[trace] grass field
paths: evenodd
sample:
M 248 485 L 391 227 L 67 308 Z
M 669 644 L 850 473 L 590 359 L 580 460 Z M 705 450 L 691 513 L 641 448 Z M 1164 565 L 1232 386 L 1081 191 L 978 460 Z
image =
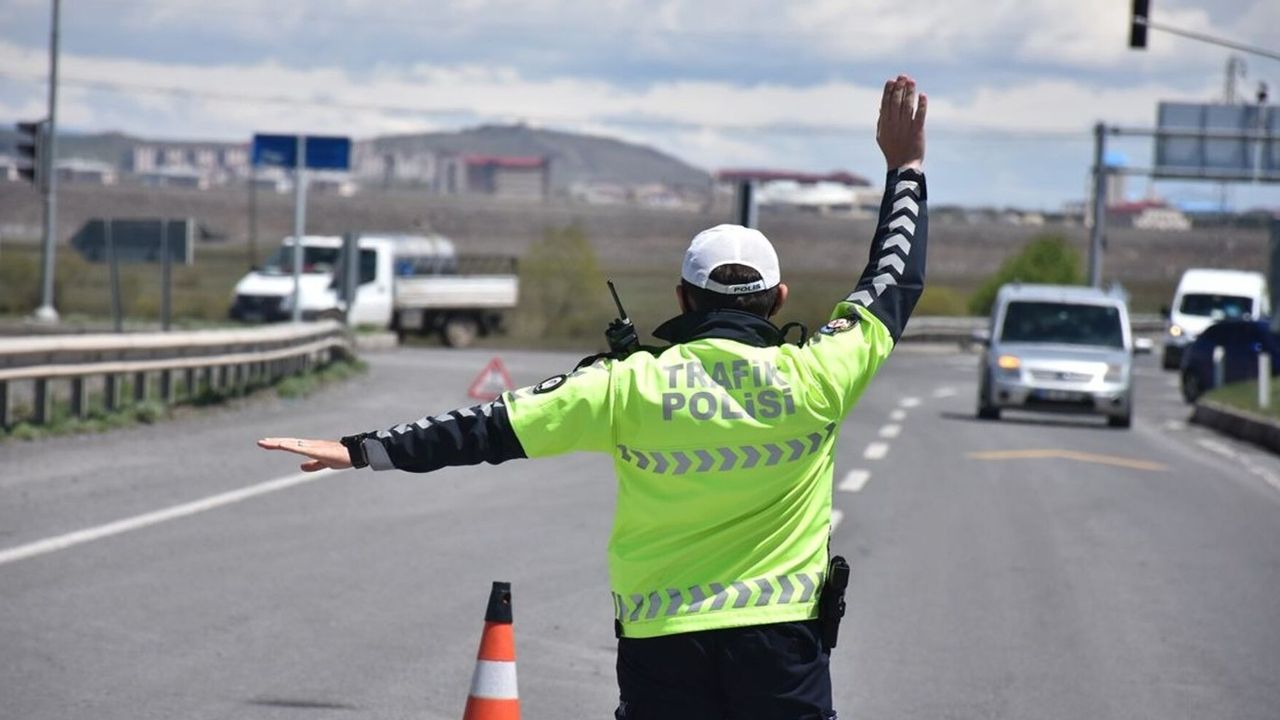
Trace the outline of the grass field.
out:
M 614 279 L 626 308 L 643 335 L 677 312 L 674 288 L 678 281 L 678 257 L 660 264 L 628 263 L 598 264 L 568 301 L 582 306 L 588 319 L 569 333 L 555 327 L 555 312 L 536 301 L 538 284 L 564 284 L 564 275 L 535 276 L 522 265 L 522 287 L 529 302 L 509 317 L 509 336 L 495 339 L 489 344 L 559 347 L 593 347 L 615 312 L 604 279 Z M 193 267 L 173 266 L 172 310 L 175 326 L 196 327 L 225 324 L 234 285 L 248 269 L 243 246 L 200 246 Z M 87 262 L 76 251 L 63 246 L 58 254 L 54 304 L 66 322 L 100 324 L 110 320 L 110 279 L 107 265 Z M 779 317 L 782 322 L 797 320 L 814 329 L 826 321 L 833 305 L 848 293 L 856 279 L 853 270 L 843 268 L 829 271 L 797 270 L 786 274 L 792 298 Z M 32 243 L 8 243 L 0 254 L 0 314 L 16 319 L 30 313 L 39 303 L 40 246 Z M 159 265 L 121 265 L 120 281 L 123 311 L 130 326 L 152 326 L 159 321 L 161 280 Z M 969 282 L 931 283 L 918 311 L 922 314 L 963 315 L 967 296 L 980 279 Z
M 1258 406 L 1258 381 L 1252 381 L 1229 384 L 1206 393 L 1205 399 L 1222 403 L 1243 410 L 1261 415 L 1276 420 L 1280 420 L 1280 378 L 1273 378 L 1271 385 L 1269 408 L 1263 409 Z

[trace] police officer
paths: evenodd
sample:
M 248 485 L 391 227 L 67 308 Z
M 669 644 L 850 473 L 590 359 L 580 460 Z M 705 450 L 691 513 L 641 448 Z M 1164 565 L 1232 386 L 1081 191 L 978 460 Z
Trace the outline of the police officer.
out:
M 695 236 L 686 254 L 676 295 L 682 313 L 653 332 L 670 347 L 599 360 L 485 404 L 335 441 L 275 438 L 259 441 L 260 446 L 306 455 L 303 470 L 355 467 L 426 472 L 439 468 L 587 450 L 612 455 L 620 489 L 608 556 L 618 647 L 619 720 L 798 719 L 834 719 L 828 662 L 832 640 L 824 641 L 818 603 L 827 578 L 834 452 L 841 424 L 896 343 L 923 289 L 927 232 L 926 189 L 922 169 L 927 99 L 905 75 L 885 84 L 876 136 L 888 164 L 886 186 L 868 263 L 848 296 L 835 306 L 831 321 L 797 345 L 769 321 L 788 299 L 775 251 L 763 233 L 736 225 L 719 225 Z

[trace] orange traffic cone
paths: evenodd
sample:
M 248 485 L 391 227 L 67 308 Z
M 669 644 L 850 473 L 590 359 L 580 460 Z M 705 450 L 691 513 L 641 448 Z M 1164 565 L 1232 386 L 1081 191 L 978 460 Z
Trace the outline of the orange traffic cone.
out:
M 471 687 L 462 720 L 519 720 L 520 713 L 518 697 L 510 582 L 494 582 L 486 611 L 484 627 Z

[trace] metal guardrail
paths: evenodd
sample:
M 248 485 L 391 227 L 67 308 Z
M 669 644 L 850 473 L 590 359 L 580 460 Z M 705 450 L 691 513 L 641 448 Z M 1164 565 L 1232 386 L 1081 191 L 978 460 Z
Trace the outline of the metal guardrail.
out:
M 0 338 L 0 427 L 7 428 L 13 424 L 11 396 L 14 383 L 31 382 L 33 403 L 30 421 L 41 425 L 52 419 L 53 383 L 68 382 L 71 414 L 79 419 L 88 416 L 90 407 L 89 379 L 102 378 L 102 404 L 107 412 L 121 408 L 125 382 L 131 381 L 133 403 L 147 402 L 156 374 L 160 400 L 168 404 L 179 397 L 174 375 L 182 373 L 184 398 L 195 398 L 199 386 L 217 392 L 243 389 L 247 384 L 271 382 L 308 369 L 315 363 L 328 363 L 336 354 L 351 355 L 353 345 L 347 330 L 337 321 L 245 329 L 126 334 L 94 334 Z
M 974 332 L 986 329 L 989 323 L 988 317 L 964 317 L 923 316 L 911 318 L 903 334 L 903 341 L 915 342 L 956 343 L 967 345 L 972 342 Z M 1130 315 L 1131 332 L 1136 336 L 1147 336 L 1158 335 L 1164 331 L 1165 323 L 1162 315 Z

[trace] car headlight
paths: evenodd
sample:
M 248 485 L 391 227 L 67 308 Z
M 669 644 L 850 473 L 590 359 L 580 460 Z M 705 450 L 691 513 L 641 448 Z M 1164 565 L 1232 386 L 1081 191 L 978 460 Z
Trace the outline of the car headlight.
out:
M 1126 367 L 1122 364 L 1111 363 L 1107 365 L 1104 380 L 1109 383 L 1116 383 L 1121 382 L 1124 378 Z
M 1183 329 L 1178 325 L 1175 324 L 1170 326 L 1168 332 L 1171 337 L 1177 338 L 1183 335 Z
M 996 364 L 999 369 L 1009 374 L 1014 374 L 1021 368 L 1021 362 L 1019 358 L 1013 355 L 1005 355 L 998 356 Z

